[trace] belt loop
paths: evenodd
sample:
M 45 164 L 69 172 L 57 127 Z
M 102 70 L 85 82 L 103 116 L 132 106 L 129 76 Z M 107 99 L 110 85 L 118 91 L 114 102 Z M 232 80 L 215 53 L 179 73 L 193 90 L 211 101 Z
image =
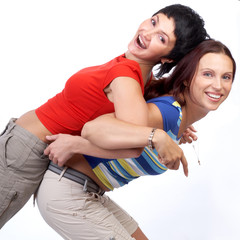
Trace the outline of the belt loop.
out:
M 105 191 L 100 188 L 99 187 L 98 195 L 103 196 L 104 195 Z
M 87 186 L 88 180 L 86 178 L 85 180 L 83 188 L 83 191 L 86 192 L 87 192 Z
M 66 171 L 68 167 L 66 166 L 65 166 L 60 175 L 58 181 L 60 181 Z
M 5 128 L 0 134 L 0 136 L 5 135 L 3 134 L 8 133 L 16 126 L 15 121 L 18 119 L 14 118 L 11 118 Z

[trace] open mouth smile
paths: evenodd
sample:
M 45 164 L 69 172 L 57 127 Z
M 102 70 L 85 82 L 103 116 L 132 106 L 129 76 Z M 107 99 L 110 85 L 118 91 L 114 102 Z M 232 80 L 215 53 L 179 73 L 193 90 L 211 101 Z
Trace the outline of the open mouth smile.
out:
M 208 97 L 212 99 L 217 101 L 218 100 L 223 96 L 220 94 L 206 93 Z
M 136 40 L 137 43 L 141 48 L 146 49 L 147 48 L 145 44 L 140 35 L 139 34 Z

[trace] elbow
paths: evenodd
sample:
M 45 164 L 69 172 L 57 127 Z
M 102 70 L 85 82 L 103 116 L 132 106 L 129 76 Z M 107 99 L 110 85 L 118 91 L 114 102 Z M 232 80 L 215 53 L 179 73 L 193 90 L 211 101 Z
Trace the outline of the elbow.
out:
M 137 148 L 133 150 L 133 155 L 135 155 L 131 157 L 133 158 L 137 158 L 140 157 L 144 149 L 145 148 Z
M 89 127 L 89 123 L 87 123 L 89 122 L 85 123 L 83 127 L 81 132 L 81 136 L 86 139 L 88 139 L 88 138 L 90 134 L 90 129 L 92 128 Z

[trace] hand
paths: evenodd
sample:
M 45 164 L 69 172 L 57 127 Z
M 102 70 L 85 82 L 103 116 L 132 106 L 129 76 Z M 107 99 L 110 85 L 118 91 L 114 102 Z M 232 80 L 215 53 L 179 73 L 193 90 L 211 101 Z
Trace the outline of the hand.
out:
M 159 161 L 168 168 L 171 169 L 177 170 L 179 167 L 181 162 L 183 166 L 183 169 L 185 176 L 188 176 L 188 164 L 183 152 L 183 150 L 172 140 L 170 136 L 166 135 L 168 134 L 162 130 L 158 129 L 157 129 L 153 137 L 153 141 L 156 151 L 157 149 Z
M 198 138 L 196 134 L 193 133 L 197 132 L 195 128 L 192 125 L 190 126 L 185 130 L 179 143 L 180 144 L 185 144 L 186 142 L 191 143 L 193 142 L 191 141 L 196 141 Z
M 66 134 L 59 134 L 55 135 L 47 136 L 46 137 L 47 140 L 53 142 L 45 149 L 44 154 L 49 156 L 49 159 L 53 161 L 53 162 L 61 167 L 72 157 L 74 153 L 73 152 L 71 149 L 72 145 L 72 141 L 74 137 L 74 136 Z

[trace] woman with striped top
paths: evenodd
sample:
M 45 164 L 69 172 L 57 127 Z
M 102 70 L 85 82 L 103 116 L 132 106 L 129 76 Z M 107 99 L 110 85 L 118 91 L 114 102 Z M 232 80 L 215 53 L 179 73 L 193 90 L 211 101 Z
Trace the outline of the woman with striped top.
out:
M 165 162 L 164 156 L 157 156 L 157 149 L 153 150 L 154 146 L 158 148 L 157 142 L 159 136 L 158 131 L 164 130 L 178 143 L 183 133 L 190 125 L 204 117 L 211 111 L 216 110 L 229 95 L 232 85 L 236 68 L 235 62 L 228 48 L 220 42 L 213 40 L 205 40 L 181 60 L 169 77 L 153 81 L 146 91 L 146 97 L 148 101 L 149 119 L 149 127 L 139 126 L 120 121 L 111 115 L 104 115 L 86 124 L 83 129 L 82 134 L 86 139 L 80 137 L 67 135 L 56 135 L 51 137 L 52 140 L 57 139 L 46 150 L 53 161 L 50 165 L 39 188 L 37 199 L 40 212 L 48 224 L 65 239 L 147 239 L 134 219 L 103 193 L 127 184 L 140 176 L 161 174 L 167 170 L 166 165 L 170 168 L 175 169 L 179 168 L 179 161 Z M 124 156 L 123 149 L 137 148 L 147 146 L 141 156 L 130 158 L 97 158 L 89 155 L 99 155 L 96 146 L 109 149 L 109 156 Z M 73 158 L 77 158 L 79 169 L 75 165 L 74 169 L 67 167 L 73 163 L 71 158 L 64 168 L 57 165 L 59 155 L 69 156 L 75 154 Z M 88 155 L 81 155 L 83 148 L 88 148 L 92 141 L 94 145 Z M 86 174 L 82 172 L 81 166 L 84 162 L 88 164 L 89 169 Z M 145 136 L 153 128 L 149 137 Z

